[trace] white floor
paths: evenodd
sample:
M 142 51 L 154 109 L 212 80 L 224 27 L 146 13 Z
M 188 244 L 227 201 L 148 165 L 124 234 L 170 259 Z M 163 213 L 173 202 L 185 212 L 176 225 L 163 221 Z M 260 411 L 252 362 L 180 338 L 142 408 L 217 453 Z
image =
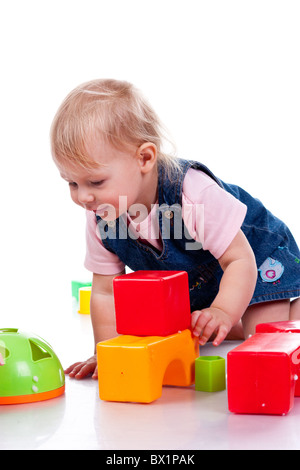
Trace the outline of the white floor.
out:
M 106 402 L 99 400 L 97 382 L 89 378 L 82 381 L 73 380 L 66 377 L 66 392 L 64 396 L 35 404 L 0 406 L 0 449 L 66 449 L 143 450 L 147 449 L 156 450 L 164 449 L 175 450 L 242 449 L 300 449 L 300 398 L 296 398 L 293 409 L 287 416 L 237 415 L 228 412 L 226 391 L 215 393 L 196 392 L 193 387 L 187 388 L 164 387 L 162 397 L 151 404 L 131 404 Z M 42 331 L 34 331 L 52 344 L 64 367 L 75 361 L 87 356 L 92 349 L 92 335 L 89 316 L 83 316 L 74 311 L 70 316 L 55 318 L 44 327 L 38 326 Z M 226 342 L 217 349 L 210 345 L 201 348 L 201 355 L 219 355 L 226 358 L 226 353 L 238 343 Z M 64 334 L 68 324 L 68 335 Z M 17 325 L 2 325 L 13 327 Z

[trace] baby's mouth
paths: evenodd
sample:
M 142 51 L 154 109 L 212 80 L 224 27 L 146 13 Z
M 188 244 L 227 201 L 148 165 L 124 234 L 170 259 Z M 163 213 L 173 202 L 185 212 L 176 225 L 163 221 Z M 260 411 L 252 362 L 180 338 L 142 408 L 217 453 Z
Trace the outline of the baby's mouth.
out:
M 94 213 L 102 218 L 102 219 L 107 220 L 115 220 L 117 216 L 115 208 L 111 205 L 109 204 L 102 204 L 98 206 L 96 210 L 94 210 Z

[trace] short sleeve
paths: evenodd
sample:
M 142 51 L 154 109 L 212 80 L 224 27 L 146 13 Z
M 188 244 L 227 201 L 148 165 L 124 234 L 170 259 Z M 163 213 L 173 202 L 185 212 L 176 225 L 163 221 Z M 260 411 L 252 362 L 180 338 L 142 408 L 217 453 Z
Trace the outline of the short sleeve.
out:
M 202 243 L 203 249 L 210 251 L 213 256 L 218 259 L 223 255 L 237 234 L 244 220 L 248 207 L 218 185 L 214 180 L 204 173 L 194 169 L 189 169 L 184 179 L 182 196 L 183 216 L 184 222 L 192 238 Z
M 85 268 L 96 274 L 110 275 L 117 274 L 123 271 L 125 267 L 124 263 L 116 255 L 105 248 L 101 240 L 97 226 L 95 214 L 91 211 L 86 211 L 86 254 L 84 264 Z

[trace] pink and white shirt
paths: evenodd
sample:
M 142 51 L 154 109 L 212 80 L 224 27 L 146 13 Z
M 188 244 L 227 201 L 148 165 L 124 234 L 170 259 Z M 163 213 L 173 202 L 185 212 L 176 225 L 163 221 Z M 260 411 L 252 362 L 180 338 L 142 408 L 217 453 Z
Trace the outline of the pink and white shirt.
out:
M 186 228 L 193 239 L 201 243 L 204 250 L 208 250 L 217 260 L 223 255 L 237 234 L 243 222 L 248 208 L 233 196 L 222 188 L 211 178 L 203 172 L 189 168 L 184 179 L 182 194 L 182 215 Z M 97 274 L 110 275 L 117 274 L 123 270 L 125 266 L 118 256 L 106 249 L 101 241 L 94 212 L 86 210 L 86 255 L 84 264 L 87 269 Z M 128 216 L 130 230 L 134 231 L 141 241 L 145 240 L 159 250 L 163 249 L 158 221 L 156 214 L 158 204 L 154 204 L 148 216 L 138 224 Z

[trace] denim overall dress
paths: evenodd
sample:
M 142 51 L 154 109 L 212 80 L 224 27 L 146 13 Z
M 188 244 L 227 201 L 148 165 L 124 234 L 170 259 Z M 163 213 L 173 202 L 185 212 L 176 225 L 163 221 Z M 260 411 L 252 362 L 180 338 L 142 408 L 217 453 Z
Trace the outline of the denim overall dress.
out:
M 218 293 L 220 281 L 223 273 L 218 261 L 208 250 L 204 250 L 201 244 L 192 239 L 185 226 L 181 216 L 182 194 L 183 180 L 189 168 L 193 168 L 204 172 L 213 179 L 226 191 L 230 193 L 247 206 L 247 213 L 241 228 L 248 240 L 255 254 L 258 270 L 258 277 L 254 294 L 250 304 L 300 296 L 300 253 L 296 243 L 287 226 L 267 210 L 260 201 L 254 198 L 238 186 L 227 184 L 218 179 L 206 166 L 198 162 L 179 159 L 181 171 L 173 169 L 171 175 L 165 171 L 163 166 L 159 166 L 158 179 L 158 208 L 157 213 L 162 243 L 162 249 L 159 253 L 155 248 L 138 240 L 128 229 L 127 217 L 125 213 L 112 223 L 108 222 L 96 215 L 98 227 L 103 244 L 106 248 L 117 255 L 122 262 L 134 271 L 141 270 L 182 270 L 188 272 L 191 310 L 209 307 Z

